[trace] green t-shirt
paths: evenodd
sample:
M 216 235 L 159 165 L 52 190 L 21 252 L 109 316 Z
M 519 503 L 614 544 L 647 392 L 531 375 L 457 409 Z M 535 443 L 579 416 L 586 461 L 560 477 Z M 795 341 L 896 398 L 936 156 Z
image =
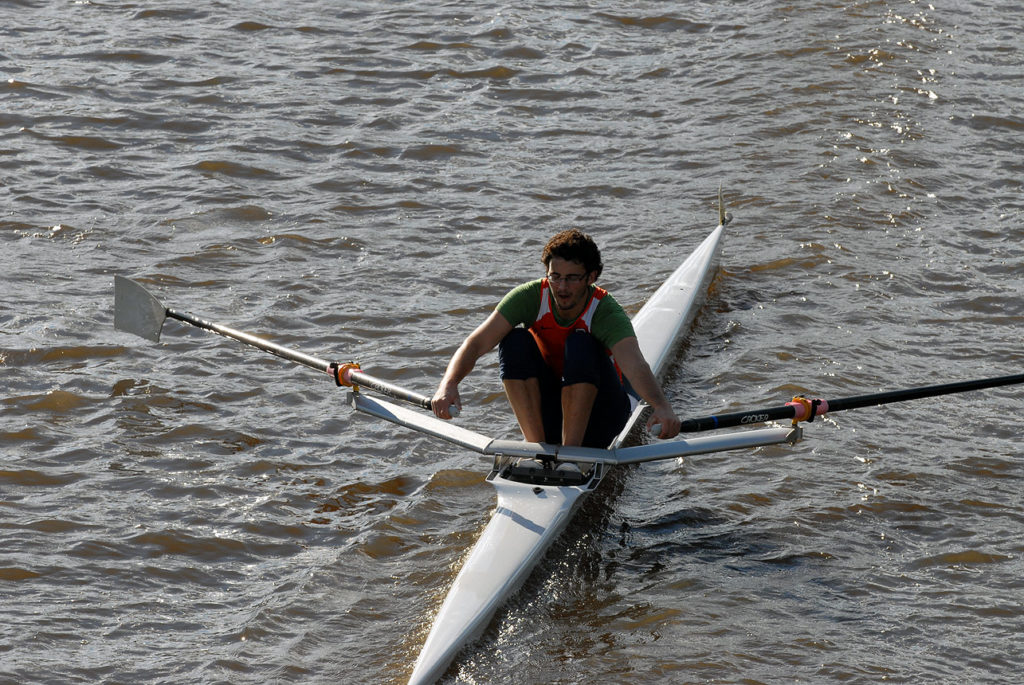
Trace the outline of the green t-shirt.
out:
M 591 333 L 609 350 L 616 344 L 627 337 L 636 336 L 628 316 L 612 295 L 608 293 L 598 304 L 591 323 Z M 513 288 L 497 305 L 496 310 L 513 326 L 522 325 L 528 328 L 535 322 L 540 310 L 541 278 Z M 573 321 L 563 321 L 556 312 L 552 302 L 550 308 L 560 326 L 570 325 Z

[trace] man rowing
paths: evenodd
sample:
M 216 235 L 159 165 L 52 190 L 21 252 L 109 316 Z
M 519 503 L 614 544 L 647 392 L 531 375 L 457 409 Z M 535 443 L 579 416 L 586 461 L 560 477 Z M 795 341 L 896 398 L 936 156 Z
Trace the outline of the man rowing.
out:
M 599 249 L 587 234 L 573 228 L 554 235 L 544 248 L 541 259 L 547 276 L 516 287 L 504 297 L 490 316 L 465 339 L 452 357 L 431 401 L 435 415 L 450 420 L 449 406 L 463 407 L 457 385 L 471 372 L 480 356 L 499 346 L 500 378 L 525 440 L 570 446 L 607 447 L 624 427 L 631 411 L 624 380 L 653 408 L 646 427 L 660 426 L 659 439 L 673 438 L 679 433 L 679 420 L 642 355 L 629 316 L 606 290 L 594 285 L 603 270 Z

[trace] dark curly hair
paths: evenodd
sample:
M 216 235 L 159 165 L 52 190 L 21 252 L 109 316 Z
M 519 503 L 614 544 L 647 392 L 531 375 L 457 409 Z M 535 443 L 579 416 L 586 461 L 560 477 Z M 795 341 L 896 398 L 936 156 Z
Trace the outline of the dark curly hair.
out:
M 582 264 L 588 273 L 593 272 L 599 277 L 603 269 L 600 252 L 596 244 L 588 234 L 574 228 L 560 232 L 550 239 L 543 250 L 541 260 L 546 269 L 549 266 L 551 259 L 556 257 Z

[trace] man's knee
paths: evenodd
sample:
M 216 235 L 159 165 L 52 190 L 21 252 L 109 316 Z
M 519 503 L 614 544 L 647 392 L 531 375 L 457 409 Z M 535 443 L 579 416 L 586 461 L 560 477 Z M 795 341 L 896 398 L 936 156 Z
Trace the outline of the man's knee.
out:
M 532 335 L 526 328 L 514 328 L 499 342 L 499 373 L 501 379 L 520 380 L 537 376 L 537 360 L 539 356 L 539 351 Z

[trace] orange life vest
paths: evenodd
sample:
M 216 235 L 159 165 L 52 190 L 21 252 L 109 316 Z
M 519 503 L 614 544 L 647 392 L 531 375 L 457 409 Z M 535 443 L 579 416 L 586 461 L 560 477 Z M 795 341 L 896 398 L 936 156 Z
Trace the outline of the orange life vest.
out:
M 589 300 L 580 315 L 566 327 L 558 323 L 551 308 L 548 278 L 543 278 L 541 284 L 541 302 L 537 318 L 529 329 L 535 339 L 545 363 L 561 378 L 564 366 L 564 348 L 569 335 L 577 330 L 590 331 L 591 322 L 599 303 L 609 292 L 596 285 Z

